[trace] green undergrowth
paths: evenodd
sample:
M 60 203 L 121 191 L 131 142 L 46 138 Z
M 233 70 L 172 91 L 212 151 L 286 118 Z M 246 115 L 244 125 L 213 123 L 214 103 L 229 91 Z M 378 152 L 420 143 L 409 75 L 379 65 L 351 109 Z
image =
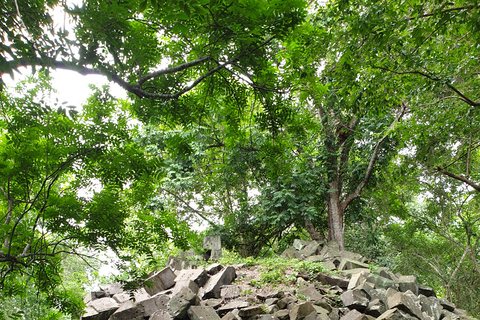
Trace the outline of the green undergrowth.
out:
M 307 274 L 312 280 L 318 273 L 332 273 L 323 267 L 323 265 L 317 262 L 304 261 L 300 261 L 296 259 L 288 259 L 278 256 L 263 258 L 255 258 L 251 257 L 243 258 L 233 252 L 224 251 L 223 256 L 219 263 L 223 265 L 234 265 L 241 264 L 248 268 L 256 268 L 260 271 L 259 278 L 250 281 L 250 285 L 260 288 L 267 285 L 272 286 L 283 285 L 281 284 L 290 285 L 295 284 L 296 280 L 298 274 Z

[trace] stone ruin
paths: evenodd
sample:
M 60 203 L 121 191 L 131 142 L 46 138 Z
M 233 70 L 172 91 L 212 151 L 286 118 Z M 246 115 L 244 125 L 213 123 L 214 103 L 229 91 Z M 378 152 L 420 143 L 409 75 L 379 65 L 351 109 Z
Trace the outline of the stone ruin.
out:
M 292 247 L 283 252 L 282 257 L 318 262 L 331 271 L 317 274 L 296 274 L 296 286 L 291 290 L 259 289 L 250 285 L 233 283 L 237 275 L 248 270 L 242 266 L 222 266 L 216 262 L 205 268 L 201 267 L 193 268 L 181 258 L 171 258 L 163 270 L 152 272 L 148 281 L 152 284 L 133 292 L 133 300 L 131 294 L 123 291 L 120 285 L 114 284 L 100 286 L 100 290 L 89 293 L 85 298 L 87 308 L 81 319 L 88 320 L 263 320 L 350 320 L 391 319 L 434 320 L 472 319 L 463 310 L 456 308 L 454 304 L 442 298 L 438 299 L 431 288 L 418 284 L 415 277 L 394 274 L 386 268 L 371 268 L 361 255 L 347 251 L 339 251 L 337 243 L 331 242 L 324 245 L 315 241 L 308 242 L 296 239 Z

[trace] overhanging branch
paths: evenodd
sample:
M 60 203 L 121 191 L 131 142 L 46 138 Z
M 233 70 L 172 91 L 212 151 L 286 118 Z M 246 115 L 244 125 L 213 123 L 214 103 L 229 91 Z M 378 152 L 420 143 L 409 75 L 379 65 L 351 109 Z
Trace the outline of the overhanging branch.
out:
M 476 184 L 472 181 L 462 176 L 458 175 L 455 174 L 445 170 L 445 169 L 438 167 L 436 167 L 435 170 L 445 175 L 462 182 L 470 186 L 476 190 L 476 191 L 480 192 L 480 186 Z

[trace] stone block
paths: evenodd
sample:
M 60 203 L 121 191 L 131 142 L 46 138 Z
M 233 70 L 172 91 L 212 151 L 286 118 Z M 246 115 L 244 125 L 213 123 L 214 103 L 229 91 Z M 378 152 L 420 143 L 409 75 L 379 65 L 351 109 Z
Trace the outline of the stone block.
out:
M 311 241 L 302 249 L 299 252 L 302 258 L 310 257 L 311 256 L 316 255 L 319 253 L 320 249 L 320 245 L 315 241 Z
M 221 239 L 220 235 L 206 235 L 204 238 L 203 245 L 203 249 L 220 250 L 221 250 Z
M 130 293 L 125 292 L 121 292 L 116 294 L 112 297 L 117 303 L 122 304 L 127 301 L 134 297 L 129 294 Z
M 199 287 L 194 281 L 190 280 L 186 281 L 181 281 L 177 282 L 173 289 L 172 294 L 173 295 L 174 295 L 180 291 L 183 287 L 187 287 L 191 290 L 196 294 L 199 292 Z
M 98 314 L 96 318 L 92 318 L 92 319 L 99 320 L 107 319 L 121 306 L 112 298 L 108 297 L 104 297 L 104 298 L 97 299 L 90 302 L 87 306 L 93 308 Z M 83 319 L 86 319 L 84 315 Z
M 439 301 L 443 308 L 448 311 L 453 312 L 455 310 L 456 306 L 451 302 L 444 298 L 440 298 Z
M 368 307 L 369 301 L 366 296 L 366 295 L 362 290 L 354 289 L 353 290 L 349 290 L 343 293 L 340 297 L 345 307 L 347 307 L 350 309 L 355 309 L 361 312 L 366 311 L 364 310 Z
M 222 257 L 222 249 L 214 249 L 216 250 L 212 250 L 210 256 L 210 260 L 217 261 L 221 259 Z
M 94 308 L 90 307 L 87 306 L 82 316 L 81 315 L 81 320 L 101 320 L 101 316 Z
M 107 296 L 106 292 L 102 291 L 93 291 L 88 293 L 87 294 L 83 299 L 84 303 L 87 304 L 91 301 L 101 298 L 105 297 Z
M 303 240 L 299 239 L 295 239 L 293 242 L 293 243 L 292 247 L 296 249 L 297 250 L 302 250 L 308 243 L 308 241 Z
M 381 288 L 386 289 L 391 288 L 395 288 L 395 282 L 391 280 L 380 276 L 381 275 L 372 274 L 368 274 L 366 281 L 371 283 L 375 285 L 373 286 L 376 288 Z
M 299 251 L 292 247 L 288 248 L 281 254 L 281 257 L 288 259 L 296 259 L 300 260 L 302 259 L 301 255 Z
M 366 268 L 355 268 L 353 269 L 343 270 L 339 273 L 343 276 L 350 278 L 354 275 L 363 272 L 369 272 L 370 270 Z
M 137 302 L 147 299 L 149 299 L 151 296 L 144 288 L 140 288 L 134 292 L 134 300 Z
M 182 319 L 186 317 L 188 309 L 193 305 L 199 305 L 199 300 L 196 294 L 186 287 L 184 287 L 175 295 L 171 298 L 169 303 L 167 309 L 172 318 L 177 319 Z
M 273 290 L 272 292 L 268 293 L 258 293 L 256 296 L 259 300 L 264 301 L 265 301 L 268 299 L 276 298 L 280 299 L 284 297 L 285 295 L 285 293 L 283 291 L 279 290 Z
M 277 320 L 279 319 L 272 314 L 260 314 L 262 315 L 258 315 L 251 318 L 253 320 Z
M 374 299 L 370 301 L 366 310 L 365 313 L 376 318 L 382 315 L 387 309 L 385 304 L 379 299 Z
M 403 276 L 402 274 L 402 276 L 398 278 L 396 282 L 398 286 L 399 291 L 401 292 L 405 292 L 409 290 L 415 294 L 416 295 L 418 295 L 418 286 L 416 277 L 412 275 L 408 276 Z
M 143 315 L 143 307 L 139 305 L 137 305 L 132 301 L 129 300 L 121 305 L 121 307 L 114 312 L 110 317 L 109 320 L 143 320 L 144 316 Z
M 410 320 L 418 320 L 418 318 L 400 310 L 398 308 L 394 308 L 388 310 L 381 315 L 381 316 L 376 319 L 379 320 L 401 320 L 405 319 Z
M 151 320 L 170 320 L 174 319 L 172 317 L 167 310 L 159 310 L 152 314 L 152 316 L 148 319 Z
M 289 314 L 290 320 L 300 320 L 304 319 L 309 315 L 312 313 L 316 313 L 316 311 L 312 304 L 313 303 L 307 302 L 303 303 L 294 305 Z
M 289 319 L 289 313 L 290 311 L 286 309 L 284 309 L 277 311 L 274 315 L 280 320 L 285 320 Z
M 346 258 L 342 258 L 340 264 L 338 268 L 338 270 L 343 271 L 343 270 L 360 269 L 365 269 L 369 270 L 369 265 L 362 263 L 358 261 Z
M 387 305 L 390 310 L 395 308 L 400 310 L 420 319 L 423 319 L 424 317 L 421 310 L 420 301 L 416 298 L 412 292 L 409 291 L 405 292 L 398 292 L 393 295 L 388 297 Z
M 217 263 L 214 263 L 210 265 L 204 270 L 210 275 L 213 275 L 217 273 L 223 269 L 223 266 L 221 264 Z
M 354 309 L 352 310 L 351 310 L 346 314 L 339 319 L 343 320 L 362 320 L 364 316 L 365 315 L 355 309 Z
M 204 306 L 192 306 L 188 309 L 187 313 L 190 319 L 191 320 L 220 320 L 220 318 L 212 307 Z
M 235 299 L 239 297 L 242 291 L 242 287 L 238 285 L 224 285 L 226 286 L 222 286 L 220 290 L 220 297 L 223 299 L 228 300 Z
M 234 300 L 222 306 L 217 310 L 219 314 L 225 314 L 235 309 L 240 309 L 245 308 L 249 306 L 249 303 L 245 301 Z
M 434 290 L 430 287 L 422 285 L 419 285 L 418 288 L 418 293 L 419 295 L 423 295 L 427 297 L 436 297 L 436 294 Z
M 105 292 L 107 296 L 111 297 L 116 294 L 124 291 L 121 284 L 117 283 L 112 283 L 114 284 L 99 285 L 100 289 Z
M 151 297 L 151 298 L 138 302 L 137 305 L 141 306 L 142 310 L 143 310 L 143 314 L 146 318 L 150 316 L 158 310 L 165 310 L 167 309 L 170 298 L 168 295 L 161 294 L 157 294 L 157 295 Z
M 310 286 L 303 289 L 298 290 L 298 292 L 297 293 L 305 296 L 312 302 L 323 299 L 323 295 L 318 292 L 315 288 L 314 286 Z
M 170 267 L 173 271 L 178 271 L 188 267 L 188 261 L 187 261 L 184 259 L 178 257 L 172 256 L 170 256 L 167 262 L 166 267 Z
M 170 267 L 167 267 L 155 273 L 146 280 L 150 282 L 151 286 L 145 286 L 144 288 L 146 292 L 152 296 L 156 294 L 172 287 L 175 285 L 175 281 L 176 275 Z
M 207 282 L 204 287 L 204 293 L 202 299 L 214 298 L 220 298 L 220 288 L 225 285 L 230 285 L 236 277 L 235 267 L 228 266 L 220 272 L 211 277 Z
M 347 288 L 349 290 L 353 289 L 362 284 L 365 282 L 370 273 L 371 272 L 362 272 L 354 274 L 353 274 L 349 281 Z
M 422 312 L 426 313 L 427 315 L 435 320 L 439 320 L 441 315 L 441 312 L 443 308 L 438 300 L 434 297 L 427 297 L 421 294 L 420 294 L 418 298 L 419 298 Z
M 245 318 L 249 318 L 256 315 L 264 313 L 262 306 L 256 305 L 257 306 L 252 306 L 240 309 L 238 313 L 238 317 L 239 315 L 242 319 Z
M 348 279 L 341 277 L 333 275 L 321 273 L 314 279 L 324 284 L 334 286 L 338 286 L 341 288 L 345 289 L 348 287 L 349 281 Z

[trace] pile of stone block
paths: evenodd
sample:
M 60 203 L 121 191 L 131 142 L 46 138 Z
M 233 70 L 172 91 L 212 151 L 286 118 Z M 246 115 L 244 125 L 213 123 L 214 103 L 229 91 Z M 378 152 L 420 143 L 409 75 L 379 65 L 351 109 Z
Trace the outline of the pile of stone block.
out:
M 339 251 L 336 243 L 320 244 L 314 241 L 308 242 L 296 240 L 293 247 L 284 252 L 282 256 L 295 257 L 320 263 L 332 271 L 315 274 L 296 274 L 297 280 L 290 290 L 277 290 L 273 288 L 258 288 L 246 283 L 232 283 L 239 272 L 246 272 L 247 268 L 230 266 L 224 267 L 215 262 L 206 268 L 182 269 L 180 264 L 172 268 L 172 259 L 167 267 L 159 271 L 152 272 L 148 281 L 151 284 L 132 293 L 124 292 L 118 284 L 100 286 L 100 290 L 89 293 L 85 298 L 87 308 L 82 319 L 87 320 L 237 320 L 344 320 L 397 319 L 431 320 L 470 319 L 464 312 L 445 299 L 437 299 L 434 291 L 429 287 L 418 285 L 415 277 L 394 274 L 385 268 L 376 268 L 373 272 L 360 255 L 346 251 Z

